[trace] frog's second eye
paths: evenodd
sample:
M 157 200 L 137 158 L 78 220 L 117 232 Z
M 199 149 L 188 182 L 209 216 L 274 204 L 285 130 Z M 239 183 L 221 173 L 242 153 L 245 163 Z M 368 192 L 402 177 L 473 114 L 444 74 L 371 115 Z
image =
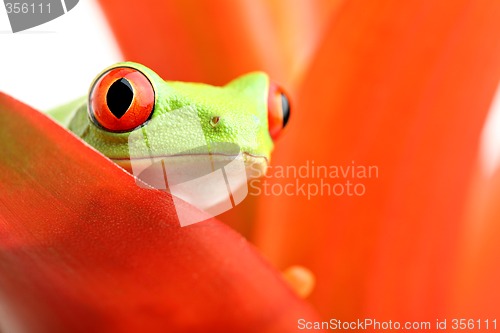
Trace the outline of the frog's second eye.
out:
M 270 85 L 268 99 L 268 120 L 269 132 L 272 138 L 275 139 L 278 137 L 281 131 L 286 125 L 288 121 L 290 114 L 290 105 L 288 97 L 285 93 L 277 84 L 271 83 Z
M 137 70 L 129 67 L 118 67 L 110 70 L 101 75 L 94 84 L 89 95 L 89 106 L 88 110 L 90 118 L 97 126 L 108 131 L 115 132 L 126 132 L 142 125 L 150 118 L 154 107 L 155 96 L 153 87 L 151 83 L 144 74 Z

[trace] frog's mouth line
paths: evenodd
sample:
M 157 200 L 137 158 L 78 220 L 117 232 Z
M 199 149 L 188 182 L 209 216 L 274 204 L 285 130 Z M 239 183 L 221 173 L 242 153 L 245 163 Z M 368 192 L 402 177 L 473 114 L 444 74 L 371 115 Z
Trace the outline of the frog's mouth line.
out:
M 134 175 L 132 164 L 134 164 L 134 169 L 145 169 L 151 164 L 153 160 L 157 162 L 168 158 L 169 165 L 179 169 L 188 168 L 194 164 L 203 161 L 204 164 L 208 159 L 211 162 L 213 171 L 235 160 L 239 155 L 219 153 L 201 154 L 192 154 L 159 155 L 151 157 L 129 158 L 109 158 L 115 163 L 130 173 Z M 248 180 L 259 178 L 265 175 L 268 167 L 269 161 L 265 156 L 254 155 L 243 151 L 241 154 L 247 175 Z

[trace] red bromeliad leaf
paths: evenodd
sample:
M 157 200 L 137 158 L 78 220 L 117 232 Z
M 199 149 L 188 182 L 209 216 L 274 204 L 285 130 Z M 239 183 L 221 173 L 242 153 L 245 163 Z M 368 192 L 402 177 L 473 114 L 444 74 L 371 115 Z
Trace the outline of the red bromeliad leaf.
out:
M 334 315 L 342 319 L 369 317 L 394 320 L 431 319 L 443 314 L 460 290 L 450 287 L 459 248 L 458 238 L 467 191 L 476 156 L 480 132 L 500 75 L 500 1 L 458 1 L 437 2 L 392 0 L 388 1 L 346 1 L 337 14 L 302 86 L 290 126 L 274 156 L 274 165 L 299 166 L 309 161 L 322 166 L 376 165 L 379 175 L 370 179 L 350 179 L 351 183 L 363 183 L 367 193 L 361 196 L 316 195 L 310 201 L 305 194 L 262 196 L 256 243 L 281 268 L 301 263 L 316 274 L 317 286 L 311 299 L 326 317 Z M 272 179 L 272 184 L 296 184 L 293 178 Z M 329 184 L 346 183 L 345 178 L 326 180 Z M 299 182 L 319 184 L 318 179 L 308 177 Z M 481 295 L 491 292 L 483 288 Z
M 308 65 L 309 61 L 321 39 L 327 22 L 341 0 L 323 0 L 319 1 L 299 0 L 291 2 L 287 0 L 269 1 L 265 0 L 243 1 L 209 0 L 174 0 L 169 1 L 147 0 L 124 3 L 119 0 L 99 0 L 126 59 L 143 63 L 156 71 L 165 78 L 171 80 L 198 81 L 215 84 L 224 84 L 247 71 L 264 70 L 275 80 L 290 88 L 290 83 L 301 77 Z
M 286 332 L 296 331 L 298 318 L 316 319 L 314 312 L 287 288 L 277 273 L 262 260 L 243 238 L 215 220 L 183 228 L 179 227 L 170 196 L 160 191 L 143 189 L 136 186 L 134 178 L 40 113 L 4 95 L 0 95 L 0 256 L 0 292 L 1 298 L 0 327 L 3 332 Z

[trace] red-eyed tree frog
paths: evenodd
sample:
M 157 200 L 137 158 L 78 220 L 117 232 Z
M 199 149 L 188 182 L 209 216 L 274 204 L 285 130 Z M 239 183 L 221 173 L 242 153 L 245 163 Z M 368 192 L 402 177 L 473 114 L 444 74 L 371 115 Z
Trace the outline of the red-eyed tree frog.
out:
M 229 145 L 221 145 L 217 143 L 228 143 L 238 147 L 243 156 L 245 165 L 249 179 L 261 176 L 266 172 L 275 140 L 288 122 L 290 114 L 290 104 L 285 92 L 262 72 L 255 72 L 241 76 L 221 87 L 198 83 L 165 81 L 150 69 L 140 64 L 131 62 L 122 62 L 107 68 L 96 77 L 91 85 L 88 95 L 70 103 L 49 111 L 48 114 L 62 125 L 126 170 L 131 172 L 129 138 L 132 132 L 142 128 L 148 128 L 148 133 L 152 133 L 148 139 L 158 142 L 149 153 L 155 156 L 168 157 L 182 165 L 184 155 L 168 156 L 171 151 L 188 150 L 198 144 L 189 139 L 189 133 L 197 131 L 201 128 L 211 155 L 221 158 L 234 154 L 234 150 L 224 150 Z M 305 268 L 298 266 L 292 266 L 283 273 L 284 278 L 300 297 L 306 297 L 310 292 L 314 284 L 314 276 Z M 196 112 L 200 123 L 184 122 L 181 111 L 187 107 Z M 190 157 L 188 163 L 196 163 L 196 159 Z M 155 122 L 159 117 L 164 120 Z
M 160 144 L 156 144 L 150 153 L 156 156 L 164 156 L 172 152 L 196 146 L 185 134 L 195 130 L 192 123 L 186 122 L 173 112 L 188 106 L 197 112 L 202 130 L 211 154 L 215 156 L 227 156 L 233 152 L 223 150 L 227 147 L 216 143 L 228 143 L 236 145 L 240 148 L 247 171 L 251 170 L 250 177 L 258 177 L 265 173 L 273 146 L 273 141 L 289 121 L 290 109 L 289 100 L 281 88 L 271 82 L 264 72 L 255 72 L 241 76 L 221 87 L 198 83 L 165 81 L 150 69 L 140 64 L 131 62 L 122 62 L 107 68 L 98 75 L 91 85 L 88 95 L 71 103 L 47 112 L 51 117 L 126 170 L 130 171 L 129 136 L 133 130 L 151 126 L 148 130 Z M 154 123 L 157 118 L 164 118 L 162 122 Z M 178 139 L 182 133 L 182 140 Z

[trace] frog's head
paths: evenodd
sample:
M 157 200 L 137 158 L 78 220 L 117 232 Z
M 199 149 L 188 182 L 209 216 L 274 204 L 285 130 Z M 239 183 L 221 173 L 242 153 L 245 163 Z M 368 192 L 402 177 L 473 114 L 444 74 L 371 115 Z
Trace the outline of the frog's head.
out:
M 140 64 L 125 61 L 108 68 L 98 75 L 91 86 L 87 104 L 79 109 L 69 125 L 70 129 L 92 146 L 129 171 L 131 171 L 131 157 L 135 160 L 153 157 L 168 157 L 180 165 L 195 162 L 196 156 L 208 151 L 212 158 L 221 159 L 230 159 L 239 153 L 243 156 L 244 162 L 250 177 L 257 177 L 265 173 L 273 146 L 273 142 L 287 122 L 289 114 L 289 104 L 285 95 L 276 85 L 272 84 L 265 73 L 255 72 L 239 77 L 221 88 L 204 84 L 164 81 L 155 72 Z M 130 149 L 134 133 L 141 133 L 141 141 L 147 141 L 144 149 L 135 149 L 132 156 Z

